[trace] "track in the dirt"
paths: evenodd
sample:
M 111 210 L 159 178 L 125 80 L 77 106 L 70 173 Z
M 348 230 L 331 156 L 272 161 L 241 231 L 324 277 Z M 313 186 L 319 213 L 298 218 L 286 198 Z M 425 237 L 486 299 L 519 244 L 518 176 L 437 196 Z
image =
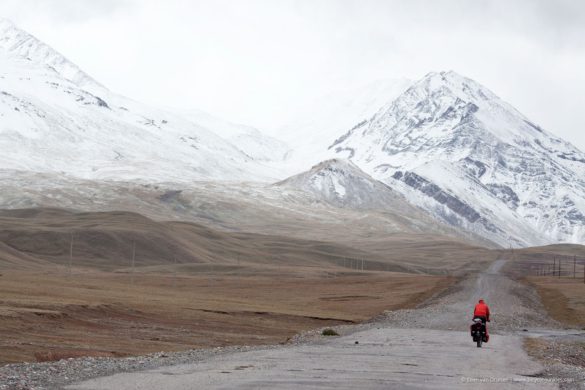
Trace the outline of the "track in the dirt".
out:
M 296 389 L 300 388 L 323 389 L 358 389 L 481 388 L 525 388 L 531 383 L 540 388 L 557 388 L 555 384 L 536 377 L 543 367 L 528 357 L 522 348 L 523 336 L 520 327 L 531 325 L 542 329 L 549 326 L 549 322 L 535 320 L 541 313 L 538 303 L 517 295 L 531 294 L 525 287 L 499 273 L 505 262 L 498 260 L 486 271 L 462 283 L 462 288 L 419 310 L 408 310 L 391 313 L 386 320 L 363 327 L 354 333 L 309 344 L 288 346 L 280 348 L 237 353 L 215 357 L 201 363 L 163 368 L 135 373 L 125 373 L 96 379 L 67 387 L 71 389 L 236 389 Z M 491 304 L 495 319 L 492 338 L 483 348 L 476 348 L 467 331 L 473 305 L 480 296 Z

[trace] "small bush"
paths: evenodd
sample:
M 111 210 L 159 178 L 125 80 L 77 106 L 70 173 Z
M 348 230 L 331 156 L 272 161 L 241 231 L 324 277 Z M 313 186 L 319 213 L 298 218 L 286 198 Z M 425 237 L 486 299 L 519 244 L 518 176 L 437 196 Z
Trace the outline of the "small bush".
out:
M 35 352 L 34 355 L 37 362 L 49 362 L 62 360 L 72 358 L 77 358 L 83 356 L 83 354 L 73 352 L 69 351 L 48 351 L 44 352 Z
M 339 334 L 334 330 L 330 328 L 329 328 L 322 330 L 322 335 L 325 336 L 339 336 Z
M 110 352 L 90 350 L 61 350 L 57 351 L 38 351 L 33 354 L 37 362 L 50 362 L 62 360 L 75 358 L 90 357 L 110 357 L 114 356 L 117 357 L 126 356 L 114 352 Z

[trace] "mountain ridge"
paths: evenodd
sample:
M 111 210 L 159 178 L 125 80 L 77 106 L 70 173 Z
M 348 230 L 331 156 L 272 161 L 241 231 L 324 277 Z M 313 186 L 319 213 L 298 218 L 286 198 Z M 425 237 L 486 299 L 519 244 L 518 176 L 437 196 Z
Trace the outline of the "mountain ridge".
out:
M 288 150 L 285 144 L 252 130 L 233 127 L 240 132 L 234 139 L 220 136 L 212 129 L 174 112 L 154 108 L 114 93 L 101 87 L 78 68 L 48 46 L 8 22 L 2 22 L 0 33 L 0 74 L 2 81 L 0 92 L 0 149 L 0 168 L 64 174 L 89 179 L 137 180 L 150 181 L 188 181 L 205 179 L 222 180 L 257 180 L 272 181 L 278 177 L 276 169 L 268 165 L 273 158 L 280 160 Z M 64 73 L 71 73 L 76 77 L 66 78 Z M 220 124 L 209 120 L 214 126 Z
M 63 55 L 31 34 L 17 27 L 11 20 L 0 17 L 0 48 L 4 48 L 8 52 L 25 59 L 29 59 L 45 66 L 49 67 L 62 76 L 82 88 L 94 90 L 100 90 L 106 88 L 90 76 Z

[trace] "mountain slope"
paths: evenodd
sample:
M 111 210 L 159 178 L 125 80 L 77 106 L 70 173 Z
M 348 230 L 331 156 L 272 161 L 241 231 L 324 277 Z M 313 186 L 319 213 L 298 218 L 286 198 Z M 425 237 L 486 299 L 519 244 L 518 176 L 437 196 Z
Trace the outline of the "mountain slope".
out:
M 179 112 L 179 114 L 191 121 L 203 127 L 214 130 L 213 132 L 238 147 L 242 151 L 260 161 L 280 162 L 285 159 L 290 151 L 290 147 L 285 142 L 265 134 L 253 127 L 229 122 L 215 117 L 203 111 L 193 109 Z
M 27 32 L 20 29 L 9 20 L 0 17 L 0 49 L 4 49 L 7 52 L 34 62 L 46 65 L 64 78 L 83 88 L 102 88 L 102 86 L 61 54 L 39 40 Z
M 358 122 L 370 119 L 376 112 L 379 107 L 391 101 L 402 93 L 413 83 L 409 79 L 382 79 L 354 88 L 345 88 L 334 91 L 311 101 L 298 108 L 284 126 L 280 129 L 279 134 L 293 149 L 290 154 L 285 169 L 290 175 L 303 170 L 308 166 L 336 157 L 326 149 L 339 135 L 340 131 L 346 131 L 352 128 Z
M 363 213 L 363 218 L 370 219 L 376 214 L 382 215 L 394 224 L 399 231 L 408 231 L 415 233 L 437 234 L 464 237 L 473 242 L 486 242 L 481 237 L 454 230 L 439 221 L 432 215 L 413 205 L 398 191 L 371 177 L 350 161 L 339 159 L 333 159 L 319 163 L 307 171 L 288 178 L 272 186 L 278 188 L 283 192 L 283 197 L 292 197 L 293 191 L 301 191 L 310 195 L 314 201 L 346 210 Z
M 266 163 L 273 157 L 281 159 L 287 149 L 284 145 L 259 133 L 248 131 L 246 139 L 224 139 L 208 128 L 173 112 L 153 108 L 116 94 L 102 87 L 58 53 L 28 34 L 3 21 L 0 30 L 0 120 L 0 168 L 30 171 L 63 173 L 82 178 L 97 179 L 163 181 L 188 181 L 204 179 L 225 180 L 272 180 L 278 177 L 277 172 Z
M 358 209 L 380 209 L 389 208 L 396 209 L 403 208 L 404 213 L 413 212 L 414 208 L 408 204 L 401 194 L 394 191 L 386 185 L 372 178 L 348 160 L 332 159 L 320 163 L 314 166 L 308 171 L 296 175 L 278 183 L 276 185 L 282 188 L 290 188 L 299 189 L 311 194 L 317 199 L 336 206 Z
M 361 123 L 334 142 L 329 148 L 338 155 L 348 157 L 367 172 L 402 192 L 410 201 L 428 210 L 450 224 L 471 230 L 504 245 L 531 245 L 552 242 L 576 242 L 585 239 L 585 154 L 566 142 L 544 131 L 483 86 L 453 72 L 431 73 L 411 87 L 391 103 L 384 106 L 369 120 Z

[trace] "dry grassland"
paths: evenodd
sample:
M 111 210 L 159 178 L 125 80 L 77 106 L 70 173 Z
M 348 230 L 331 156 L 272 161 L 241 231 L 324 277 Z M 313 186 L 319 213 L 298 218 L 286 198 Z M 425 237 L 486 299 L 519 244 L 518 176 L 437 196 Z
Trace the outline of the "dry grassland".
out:
M 99 272 L 75 269 L 70 277 L 64 267 L 61 272 L 3 271 L 0 277 L 0 363 L 42 360 L 81 356 L 122 356 L 214 346 L 282 343 L 296 333 L 307 329 L 365 320 L 385 310 L 412 306 L 446 287 L 452 280 L 448 277 L 390 273 L 358 273 L 341 269 L 279 268 L 268 270 L 241 269 L 242 276 L 209 273 L 176 277 L 172 274 L 136 273 L 132 285 L 130 273 Z

